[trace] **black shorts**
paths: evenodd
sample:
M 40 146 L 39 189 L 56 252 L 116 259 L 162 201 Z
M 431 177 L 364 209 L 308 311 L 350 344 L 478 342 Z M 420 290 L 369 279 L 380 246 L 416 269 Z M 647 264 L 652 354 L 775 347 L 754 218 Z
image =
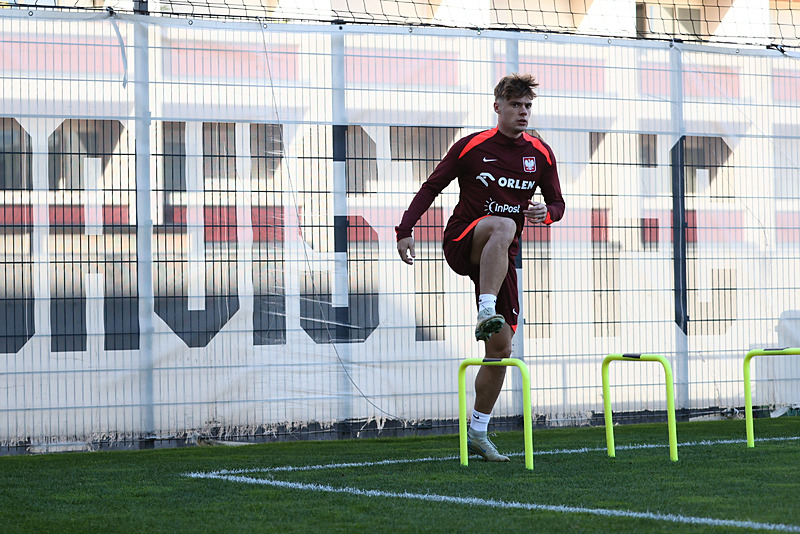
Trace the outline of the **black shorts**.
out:
M 476 305 L 478 297 L 481 293 L 479 285 L 479 266 L 473 264 L 470 260 L 474 229 L 481 217 L 470 223 L 462 224 L 452 221 L 448 225 L 445 231 L 443 241 L 443 248 L 445 259 L 452 270 L 461 276 L 469 276 L 475 285 Z M 497 296 L 496 312 L 503 316 L 507 323 L 516 331 L 519 303 L 517 276 L 514 257 L 509 255 L 506 276 Z

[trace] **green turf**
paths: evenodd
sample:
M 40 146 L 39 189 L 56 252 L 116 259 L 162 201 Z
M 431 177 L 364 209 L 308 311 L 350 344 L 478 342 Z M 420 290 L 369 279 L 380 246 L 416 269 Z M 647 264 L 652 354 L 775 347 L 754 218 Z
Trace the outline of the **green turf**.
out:
M 584 513 L 512 509 L 392 497 L 354 495 L 184 477 L 184 473 L 261 468 L 457 456 L 457 436 L 281 443 L 235 447 L 201 447 L 147 451 L 78 453 L 0 457 L 0 524 L 5 532 L 83 532 L 93 530 L 132 532 L 172 532 L 197 530 L 219 532 L 723 532 L 748 531 L 727 526 L 690 525 L 642 518 L 607 517 Z M 615 430 L 617 457 L 612 459 L 602 450 L 579 453 L 536 454 L 534 471 L 525 471 L 523 456 L 514 456 L 509 464 L 490 464 L 474 459 L 464 468 L 456 459 L 357 467 L 247 473 L 248 477 L 364 490 L 488 499 L 500 501 L 642 512 L 788 525 L 800 530 L 800 440 L 759 441 L 753 450 L 741 444 L 680 445 L 699 440 L 745 440 L 744 420 L 678 423 L 679 462 L 669 461 L 666 424 L 617 426 Z M 539 430 L 534 432 L 535 452 L 569 449 L 605 447 L 604 427 Z M 800 436 L 800 417 L 755 420 L 756 438 Z M 501 451 L 522 453 L 522 432 L 500 433 L 495 440 Z M 623 450 L 628 444 L 659 444 L 659 448 Z

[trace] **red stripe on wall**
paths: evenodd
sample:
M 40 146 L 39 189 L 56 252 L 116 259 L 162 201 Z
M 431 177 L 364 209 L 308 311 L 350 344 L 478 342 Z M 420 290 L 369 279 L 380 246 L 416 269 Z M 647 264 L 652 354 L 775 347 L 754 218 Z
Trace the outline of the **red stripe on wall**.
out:
M 437 242 L 441 242 L 445 223 L 444 210 L 439 207 L 432 207 L 425 212 L 414 229 L 414 236 L 416 241 Z
M 205 238 L 206 242 L 234 242 L 238 240 L 236 206 L 204 206 Z M 252 207 L 251 212 L 254 242 L 282 242 L 285 236 L 284 221 L 284 211 L 282 207 L 268 206 L 270 207 Z M 352 242 L 377 242 L 378 234 L 361 215 L 348 216 L 347 239 Z M 174 206 L 167 215 L 171 223 L 182 225 L 186 223 L 187 208 L 183 206 Z
M 403 85 L 446 86 L 451 87 L 459 85 L 458 55 L 450 53 L 442 53 L 419 50 L 400 52 L 396 50 L 364 49 L 355 49 L 351 48 L 346 51 L 345 64 L 346 81 L 351 82 L 376 83 L 394 85 Z
M 115 39 L 73 39 L 61 36 L 57 42 L 30 40 L 30 36 L 20 36 L 25 42 L 10 43 L 6 41 L 0 49 L 0 70 L 54 72 L 120 74 L 124 71 L 119 44 Z
M 551 240 L 552 226 L 544 225 L 534 225 L 526 224 L 521 235 L 521 241 L 532 242 L 546 242 Z
M 49 206 L 49 219 L 51 225 L 83 225 L 84 221 L 84 207 L 81 205 L 65 205 L 61 206 Z
M 778 243 L 795 243 L 800 242 L 800 213 L 796 212 L 776 212 L 776 239 Z
M 84 216 L 85 210 L 83 205 L 51 205 L 49 208 L 49 217 L 51 226 L 72 226 L 76 225 L 81 226 L 85 224 Z M 129 206 L 114 206 L 106 205 L 102 207 L 103 225 L 130 225 Z
M 775 100 L 784 101 L 796 101 L 800 100 L 800 71 L 794 70 L 788 70 L 776 69 L 773 73 L 773 96 Z
M 224 206 L 208 206 L 204 208 L 204 221 L 205 225 L 204 238 L 206 242 L 234 242 L 238 240 L 238 235 L 236 211 L 236 207 Z
M 357 215 L 355 216 L 347 216 L 348 223 L 347 238 L 348 242 L 366 242 L 377 243 L 378 239 L 377 233 L 364 218 L 363 216 Z
M 32 210 L 31 206 L 13 205 L 2 205 L 0 208 L 0 225 L 7 226 L 15 226 L 32 225 Z
M 744 238 L 744 214 L 739 211 L 708 211 L 686 210 L 686 240 L 690 243 L 699 243 L 742 242 Z M 672 221 L 672 212 L 668 210 L 660 211 L 648 211 L 642 213 L 643 221 L 647 221 L 646 227 L 643 223 L 643 237 L 671 240 L 673 236 Z M 665 232 L 661 233 L 658 228 L 664 228 Z M 656 242 L 651 240 L 645 240 L 645 242 Z
M 609 238 L 608 221 L 609 223 L 609 214 L 607 209 L 592 209 L 591 214 L 591 236 L 592 242 L 607 242 Z
M 602 233 L 601 229 L 595 227 L 599 221 L 599 216 L 595 214 L 593 209 L 568 208 L 562 219 L 549 226 L 525 224 L 521 240 L 537 242 L 547 241 L 554 239 L 564 242 L 588 242 L 595 238 L 599 238 Z
M 704 243 L 711 242 L 742 242 L 744 239 L 744 216 L 742 212 L 738 211 L 687 211 L 687 233 L 694 231 L 697 240 Z M 694 214 L 694 220 L 693 221 L 690 214 Z M 687 241 L 689 237 L 687 234 Z
M 670 73 L 668 64 L 641 63 L 639 70 L 640 92 L 645 95 L 650 95 L 667 96 L 670 92 Z
M 168 48 L 164 54 L 164 74 L 181 77 L 194 78 L 260 79 L 297 80 L 299 70 L 298 64 L 299 58 L 297 47 L 270 48 L 266 55 L 263 49 L 237 48 L 217 44 L 210 49 L 200 42 L 188 47 L 185 42 L 181 42 L 180 47 Z
M 683 84 L 685 96 L 722 97 L 739 98 L 740 94 L 740 75 L 736 70 L 728 68 L 714 67 L 685 67 Z
M 601 93 L 605 92 L 605 63 L 601 61 L 581 60 L 554 58 L 520 58 L 520 70 L 532 74 L 547 92 L 554 91 L 584 92 Z M 498 79 L 505 74 L 504 66 L 498 62 L 495 74 Z
M 208 242 L 234 242 L 238 240 L 236 206 L 204 206 L 204 239 Z M 282 242 L 285 236 L 284 225 L 284 208 L 275 206 L 257 207 L 253 206 L 251 210 L 251 218 L 254 242 Z M 167 224 L 185 225 L 187 221 L 187 208 L 183 206 L 169 206 L 166 211 Z
M 270 207 L 252 207 L 251 213 L 253 232 L 253 238 L 254 242 L 283 242 L 285 234 L 284 231 L 284 207 L 268 206 Z
M 553 230 L 557 239 L 568 242 L 590 241 L 595 242 L 608 242 L 610 211 L 602 209 L 573 209 L 566 212 L 564 219 L 552 226 L 526 224 L 522 236 L 523 241 L 541 242 L 551 240 Z M 739 211 L 704 211 L 688 210 L 687 215 L 687 242 L 742 242 L 744 238 L 744 214 Z M 208 242 L 233 241 L 238 240 L 236 208 L 231 206 L 208 206 L 204 208 L 205 238 Z M 282 242 L 285 238 L 284 209 L 276 206 L 252 207 L 253 238 L 255 242 Z M 672 239 L 672 211 L 645 211 L 640 220 L 643 243 L 657 243 L 660 239 Z M 445 224 L 445 211 L 435 207 L 428 210 L 415 228 L 415 238 L 419 241 L 440 242 Z M 781 243 L 800 242 L 800 212 L 777 212 L 776 217 L 776 240 Z M 82 205 L 49 206 L 50 225 L 55 226 L 83 226 L 85 209 Z M 0 209 L 0 226 L 23 226 L 32 224 L 32 206 L 2 205 Z M 379 236 L 373 226 L 360 215 L 348 217 L 348 240 L 354 242 L 376 242 Z M 103 224 L 108 225 L 129 225 L 130 213 L 128 206 L 108 206 L 103 206 Z M 175 206 L 167 209 L 167 219 L 170 224 L 186 225 L 186 206 Z M 389 211 L 387 221 L 378 221 L 378 227 L 394 224 L 401 214 L 400 210 Z
M 683 88 L 684 96 L 695 97 L 717 97 L 739 98 L 741 82 L 739 72 L 734 69 L 718 67 L 694 66 L 685 66 L 683 74 Z M 671 77 L 669 64 L 642 63 L 638 71 L 640 75 L 640 89 L 643 94 L 662 96 L 670 95 Z
M 48 206 L 49 221 L 52 226 L 61 226 L 84 225 L 85 208 L 81 205 L 74 205 L 54 206 Z M 32 206 L 2 205 L 0 209 L 0 225 L 15 226 L 32 225 Z M 130 225 L 130 210 L 128 206 L 117 206 L 107 205 L 102 207 L 103 225 Z
M 641 239 L 643 243 L 659 243 L 659 220 L 656 218 L 641 218 L 641 233 L 642 231 Z

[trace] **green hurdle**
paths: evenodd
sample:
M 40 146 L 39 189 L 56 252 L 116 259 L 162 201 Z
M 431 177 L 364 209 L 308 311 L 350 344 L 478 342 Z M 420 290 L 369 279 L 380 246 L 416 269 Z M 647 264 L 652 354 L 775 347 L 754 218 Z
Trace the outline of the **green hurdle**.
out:
M 615 457 L 614 433 L 610 398 L 609 375 L 608 367 L 611 361 L 657 361 L 661 363 L 664 369 L 666 386 L 670 457 L 673 462 L 678 460 L 674 397 L 673 373 L 670 364 L 664 356 L 653 354 L 610 354 L 604 358 L 602 365 L 602 383 L 606 433 L 608 453 L 608 457 Z
M 776 348 L 774 349 L 757 349 L 751 350 L 745 355 L 743 366 L 744 379 L 745 399 L 746 430 L 747 436 L 747 447 L 754 448 L 754 435 L 753 424 L 750 361 L 754 356 L 800 355 L 800 348 Z
M 533 452 L 530 393 L 530 376 L 526 364 L 521 360 L 513 358 L 496 359 L 480 358 L 467 358 L 460 363 L 458 371 L 459 420 L 460 458 L 461 465 L 468 466 L 467 428 L 466 369 L 470 366 L 514 366 L 519 368 L 522 377 L 523 409 L 525 464 L 526 469 L 533 470 Z

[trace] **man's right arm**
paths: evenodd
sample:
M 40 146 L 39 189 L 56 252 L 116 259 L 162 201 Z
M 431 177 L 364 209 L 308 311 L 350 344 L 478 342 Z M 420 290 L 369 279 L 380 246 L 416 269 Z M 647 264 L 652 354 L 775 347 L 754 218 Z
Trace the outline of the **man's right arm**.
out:
M 397 245 L 398 252 L 402 260 L 409 265 L 413 264 L 415 253 L 415 244 L 413 236 L 413 228 L 424 212 L 428 209 L 439 192 L 429 186 L 430 179 L 425 182 L 412 201 L 409 207 L 404 213 L 400 224 L 396 227 Z
M 457 169 L 458 155 L 461 150 L 460 146 L 464 144 L 464 139 L 454 144 L 427 180 L 423 184 L 404 213 L 400 223 L 396 228 L 397 246 L 401 259 L 408 264 L 413 264 L 414 250 L 413 228 L 441 191 L 457 177 Z

